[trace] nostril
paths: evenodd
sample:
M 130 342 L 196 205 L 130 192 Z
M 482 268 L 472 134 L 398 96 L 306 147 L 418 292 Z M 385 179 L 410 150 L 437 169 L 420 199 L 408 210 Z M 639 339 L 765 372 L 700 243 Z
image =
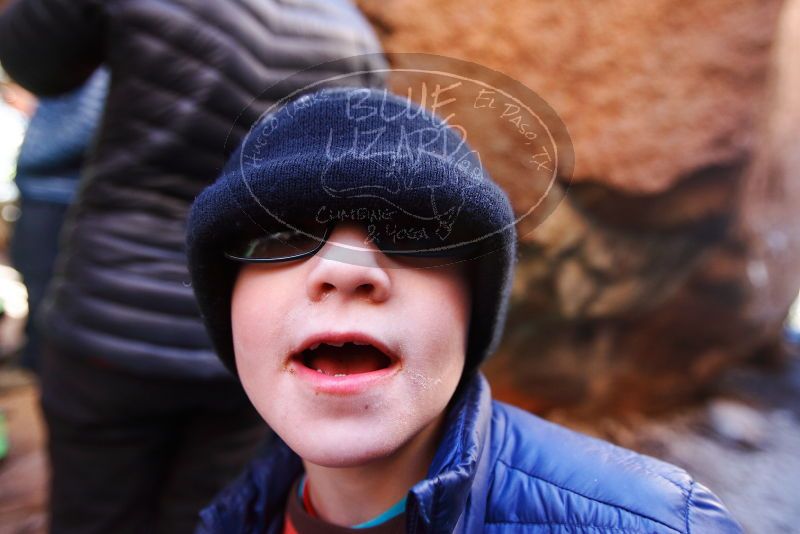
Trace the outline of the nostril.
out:
M 371 284 L 362 284 L 357 287 L 355 292 L 358 296 L 362 296 L 367 297 L 375 291 L 375 287 Z

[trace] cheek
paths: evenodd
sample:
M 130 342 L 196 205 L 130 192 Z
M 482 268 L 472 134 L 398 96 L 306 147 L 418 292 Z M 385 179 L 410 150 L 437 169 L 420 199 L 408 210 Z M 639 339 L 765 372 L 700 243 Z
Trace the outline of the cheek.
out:
M 454 388 L 460 378 L 464 363 L 471 306 L 468 282 L 457 272 L 443 271 L 434 276 L 416 279 L 414 284 L 409 282 L 409 286 L 414 286 L 406 303 L 407 312 L 404 316 L 409 317 L 413 324 L 409 329 L 408 341 L 411 352 L 420 356 L 417 368 L 418 373 L 410 376 L 416 386 L 427 395 L 433 394 L 433 390 Z
M 435 329 L 431 334 L 432 341 L 445 343 L 454 348 L 459 347 L 465 350 L 471 309 L 470 287 L 466 278 L 460 270 L 453 269 L 440 272 L 436 276 L 421 280 L 421 286 L 415 292 L 415 300 L 425 318 L 424 323 Z
M 241 284 L 236 286 L 241 290 L 235 291 L 231 303 L 231 315 L 234 350 L 238 364 L 246 364 L 256 356 L 254 353 L 257 347 L 263 346 L 264 334 L 263 324 L 271 324 L 265 321 L 266 310 L 258 306 L 257 299 L 251 298 L 247 290 L 247 284 Z
M 235 285 L 231 299 L 231 314 L 233 343 L 236 365 L 242 386 L 256 409 L 267 422 L 274 422 L 275 412 L 280 408 L 279 397 L 279 382 L 283 374 L 281 370 L 282 338 L 281 333 L 285 331 L 284 325 L 280 320 L 283 311 L 281 295 L 268 275 L 247 272 L 244 268 Z
M 268 275 L 260 274 L 243 269 L 233 289 L 231 300 L 231 321 L 234 349 L 237 365 L 241 377 L 250 375 L 241 371 L 259 371 L 271 362 L 275 362 L 282 347 L 280 334 L 284 329 L 280 319 L 284 314 L 283 298 L 280 290 L 280 286 L 276 286 Z M 263 376 L 260 372 L 257 376 Z

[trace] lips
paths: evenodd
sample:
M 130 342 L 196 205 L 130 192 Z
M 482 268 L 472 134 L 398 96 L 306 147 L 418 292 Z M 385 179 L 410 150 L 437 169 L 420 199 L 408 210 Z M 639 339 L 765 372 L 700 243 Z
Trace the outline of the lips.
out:
M 323 375 L 340 378 L 348 376 L 372 373 L 386 369 L 397 363 L 400 359 L 383 342 L 367 334 L 358 332 L 343 332 L 341 333 L 326 333 L 312 336 L 306 340 L 292 353 L 291 360 L 295 363 Z

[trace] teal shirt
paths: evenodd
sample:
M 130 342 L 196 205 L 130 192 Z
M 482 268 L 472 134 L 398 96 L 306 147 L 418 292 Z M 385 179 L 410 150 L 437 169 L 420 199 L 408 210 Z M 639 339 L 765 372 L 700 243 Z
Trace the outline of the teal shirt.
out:
M 405 512 L 406 508 L 407 496 L 405 496 L 391 507 L 376 517 L 368 521 L 349 527 L 355 529 L 363 529 L 377 526 L 387 522 Z M 302 502 L 303 495 L 306 481 L 306 474 L 304 473 L 298 486 L 298 496 Z

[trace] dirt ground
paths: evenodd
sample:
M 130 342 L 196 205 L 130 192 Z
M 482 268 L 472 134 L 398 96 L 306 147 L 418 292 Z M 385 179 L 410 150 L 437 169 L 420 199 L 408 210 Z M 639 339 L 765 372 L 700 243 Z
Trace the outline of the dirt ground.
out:
M 563 422 L 568 425 L 684 467 L 700 481 L 716 492 L 750 534 L 800 534 L 800 425 L 800 358 L 792 358 L 789 368 L 772 372 L 750 369 L 732 371 L 720 385 L 716 396 L 709 403 L 663 419 L 637 418 L 626 421 L 596 421 L 591 425 Z M 44 431 L 38 407 L 38 392 L 34 380 L 22 371 L 0 367 L 0 409 L 7 418 L 11 441 L 10 455 L 0 463 L 0 534 L 40 533 L 45 531 L 46 481 L 46 459 L 43 451 Z
M 44 449 L 44 430 L 38 407 L 38 391 L 31 377 L 20 370 L 0 370 L 0 411 L 5 414 L 10 440 L 9 456 L 0 461 L 0 534 L 29 534 L 45 532 L 46 480 L 47 473 Z

